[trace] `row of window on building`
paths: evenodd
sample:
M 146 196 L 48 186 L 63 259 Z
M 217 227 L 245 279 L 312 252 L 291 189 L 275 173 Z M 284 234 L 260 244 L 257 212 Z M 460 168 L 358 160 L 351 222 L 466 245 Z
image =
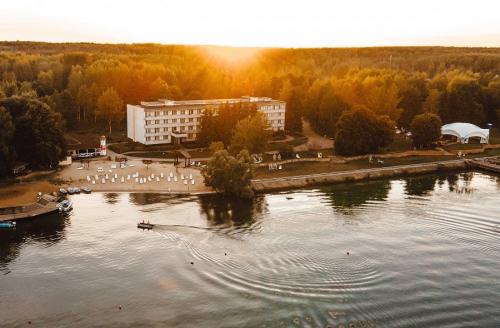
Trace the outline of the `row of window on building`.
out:
M 182 123 L 196 123 L 198 122 L 198 118 L 181 118 L 177 119 L 175 118 L 173 119 L 167 119 L 159 120 L 161 119 L 153 120 L 146 120 L 146 125 L 156 125 L 163 124 Z
M 169 135 L 161 135 L 157 136 L 146 136 L 145 138 L 146 142 L 156 141 L 160 141 L 169 140 Z M 196 138 L 197 134 L 195 133 L 188 133 L 186 139 L 191 140 L 197 139 Z
M 283 116 L 284 118 L 285 114 L 284 112 L 273 112 L 271 113 L 270 113 L 265 114 L 269 117 L 281 117 Z
M 259 109 L 264 110 L 270 110 L 285 109 L 285 105 L 283 104 L 279 105 L 274 105 L 260 106 Z
M 146 117 L 170 116 L 173 115 L 197 115 L 203 113 L 204 109 L 184 109 L 182 110 L 167 110 L 159 111 L 161 110 L 153 111 L 146 111 L 145 114 Z M 282 104 L 280 105 L 274 105 L 260 106 L 259 109 L 262 110 L 276 110 L 280 109 L 284 110 L 286 105 Z
M 178 127 L 174 127 L 154 128 L 146 128 L 146 132 L 147 134 L 156 133 L 168 132 L 173 131 L 171 132 L 188 131 L 194 131 L 196 130 L 195 126 L 182 126 Z
M 188 110 L 178 110 L 150 111 L 145 111 L 145 116 L 148 117 L 152 117 L 178 115 L 196 115 L 203 112 L 203 109 L 190 109 Z

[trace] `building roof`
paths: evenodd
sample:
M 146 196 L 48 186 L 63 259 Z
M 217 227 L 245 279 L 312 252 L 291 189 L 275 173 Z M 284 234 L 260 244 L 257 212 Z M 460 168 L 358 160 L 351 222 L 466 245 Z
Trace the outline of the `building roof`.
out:
M 163 107 L 169 107 L 191 105 L 208 105 L 231 104 L 239 103 L 258 102 L 284 102 L 267 97 L 257 97 L 245 96 L 240 98 L 215 99 L 199 100 L 181 100 L 181 101 L 165 99 L 160 99 L 157 101 L 144 102 L 146 101 L 140 102 L 140 106 L 144 108 Z
M 468 123 L 462 123 L 454 123 L 443 125 L 441 129 L 441 135 L 452 135 L 458 138 L 462 139 L 466 139 L 472 137 L 477 137 L 487 139 L 489 139 L 489 129 L 482 129 L 475 125 Z

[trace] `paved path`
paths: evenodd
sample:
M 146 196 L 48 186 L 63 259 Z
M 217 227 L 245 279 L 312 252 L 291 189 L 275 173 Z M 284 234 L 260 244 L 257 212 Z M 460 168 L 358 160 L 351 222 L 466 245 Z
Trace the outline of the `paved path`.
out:
M 312 150 L 331 149 L 333 148 L 333 140 L 321 136 L 315 132 L 307 121 L 303 121 L 303 135 L 308 138 L 308 141 L 304 144 L 294 147 L 294 151 L 296 152 Z

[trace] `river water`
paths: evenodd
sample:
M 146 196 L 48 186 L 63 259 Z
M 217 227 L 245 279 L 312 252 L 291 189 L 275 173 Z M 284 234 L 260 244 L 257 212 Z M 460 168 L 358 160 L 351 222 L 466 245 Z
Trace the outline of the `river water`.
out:
M 52 216 L 19 225 L 16 231 L 0 231 L 0 326 L 64 327 L 116 326 L 207 327 L 500 327 L 500 178 L 478 173 L 461 173 L 448 175 L 431 175 L 404 179 L 340 185 L 264 195 L 252 201 L 235 201 L 213 196 L 176 197 L 162 194 L 99 193 L 71 196 L 75 209 L 66 217 Z M 151 231 L 138 230 L 135 225 L 142 218 L 161 225 Z

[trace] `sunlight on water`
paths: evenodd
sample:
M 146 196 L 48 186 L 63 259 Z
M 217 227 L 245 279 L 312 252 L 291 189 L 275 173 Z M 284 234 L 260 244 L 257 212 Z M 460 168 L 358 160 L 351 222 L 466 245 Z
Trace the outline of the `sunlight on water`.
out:
M 66 217 L 52 216 L 19 225 L 16 231 L 0 231 L 0 326 L 24 326 L 29 321 L 38 326 L 102 326 L 259 327 L 441 327 L 474 326 L 494 327 L 500 320 L 500 287 L 497 276 L 500 269 L 500 178 L 477 173 L 463 173 L 450 175 L 431 175 L 395 180 L 328 186 L 259 196 L 254 201 L 236 201 L 211 195 L 182 197 L 160 194 L 97 193 L 73 196 L 74 211 Z M 151 231 L 138 230 L 135 225 L 142 218 L 158 225 Z

